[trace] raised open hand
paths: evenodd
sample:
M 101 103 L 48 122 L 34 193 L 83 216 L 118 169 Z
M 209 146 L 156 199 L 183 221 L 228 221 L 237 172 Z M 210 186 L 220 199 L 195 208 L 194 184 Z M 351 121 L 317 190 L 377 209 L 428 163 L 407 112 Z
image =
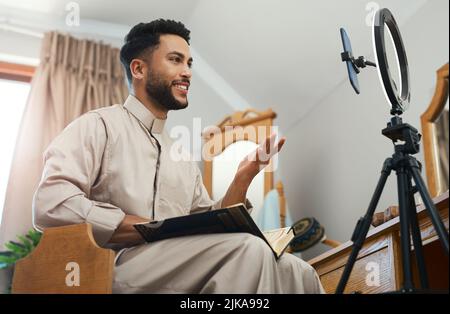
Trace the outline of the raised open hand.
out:
M 257 174 L 269 164 L 272 157 L 280 151 L 287 138 L 283 137 L 276 143 L 276 134 L 272 134 L 272 135 L 268 137 L 251 153 L 244 158 L 241 162 L 238 168 L 237 176 L 251 181 Z

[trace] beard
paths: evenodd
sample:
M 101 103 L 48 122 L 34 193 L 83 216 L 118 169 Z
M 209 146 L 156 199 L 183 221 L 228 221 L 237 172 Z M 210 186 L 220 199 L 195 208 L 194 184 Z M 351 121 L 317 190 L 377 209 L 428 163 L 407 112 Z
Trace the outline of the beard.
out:
M 148 97 L 157 102 L 160 107 L 169 110 L 178 110 L 186 108 L 188 105 L 188 101 L 186 97 L 185 102 L 181 102 L 176 99 L 172 93 L 172 89 L 173 83 L 165 81 L 160 75 L 157 75 L 152 72 L 149 72 L 149 76 L 145 86 Z

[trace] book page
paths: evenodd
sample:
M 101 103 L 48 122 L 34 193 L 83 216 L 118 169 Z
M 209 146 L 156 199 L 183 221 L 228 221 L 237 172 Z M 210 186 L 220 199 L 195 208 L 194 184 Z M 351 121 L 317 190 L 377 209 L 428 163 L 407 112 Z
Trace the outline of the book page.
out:
M 265 237 L 272 247 L 275 252 L 279 255 L 280 255 L 287 246 L 294 236 L 294 234 L 291 227 L 285 227 L 287 228 L 282 228 L 263 232 L 263 233 Z

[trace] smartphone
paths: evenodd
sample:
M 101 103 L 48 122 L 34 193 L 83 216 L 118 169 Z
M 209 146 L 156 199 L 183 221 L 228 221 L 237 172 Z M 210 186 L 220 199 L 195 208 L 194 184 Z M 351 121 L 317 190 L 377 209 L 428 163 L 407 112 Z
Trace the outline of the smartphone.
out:
M 353 88 L 357 94 L 360 94 L 360 89 L 357 74 L 358 74 L 357 70 L 352 62 L 353 61 L 347 60 L 346 63 L 349 79 L 351 84 Z M 346 52 L 351 56 L 353 56 L 352 48 L 349 37 L 348 36 L 344 28 L 340 28 L 340 32 L 344 50 L 344 52 Z

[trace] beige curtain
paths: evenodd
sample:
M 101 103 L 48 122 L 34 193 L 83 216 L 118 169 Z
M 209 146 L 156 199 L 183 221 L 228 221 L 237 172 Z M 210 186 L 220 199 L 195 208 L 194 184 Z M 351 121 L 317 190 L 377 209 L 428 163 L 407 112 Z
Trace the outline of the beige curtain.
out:
M 40 178 L 43 164 L 43 152 L 54 137 L 71 121 L 85 112 L 101 107 L 123 102 L 128 94 L 122 67 L 119 60 L 119 50 L 106 45 L 88 40 L 79 40 L 68 35 L 55 32 L 45 33 L 42 45 L 40 64 L 33 78 L 31 88 L 16 144 L 5 200 L 3 215 L 0 228 L 0 251 L 5 242 L 15 239 L 17 235 L 26 233 L 32 226 L 32 198 Z

